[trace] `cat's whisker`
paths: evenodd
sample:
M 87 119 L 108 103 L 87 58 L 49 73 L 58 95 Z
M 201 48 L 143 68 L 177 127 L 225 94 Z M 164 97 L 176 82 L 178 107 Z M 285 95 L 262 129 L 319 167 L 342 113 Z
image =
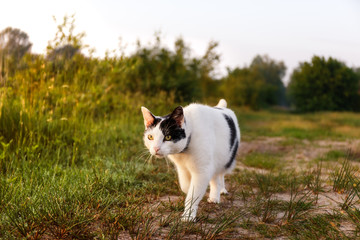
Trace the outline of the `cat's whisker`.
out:
M 145 149 L 141 151 L 139 155 L 142 156 L 143 156 L 149 153 L 147 149 Z
M 169 162 L 171 161 L 169 159 L 166 155 L 165 158 L 167 166 L 167 170 L 169 171 L 170 170 L 170 166 Z
M 148 151 L 147 153 L 143 153 L 142 158 L 141 156 L 141 160 L 144 160 L 146 163 L 148 161 L 149 157 L 148 153 L 149 155 Z
M 146 159 L 146 163 L 151 164 L 152 164 L 153 155 L 149 154 L 148 158 Z
M 139 159 L 139 160 L 143 158 L 149 153 L 147 149 L 146 150 L 144 149 L 143 151 L 138 154 L 137 159 Z

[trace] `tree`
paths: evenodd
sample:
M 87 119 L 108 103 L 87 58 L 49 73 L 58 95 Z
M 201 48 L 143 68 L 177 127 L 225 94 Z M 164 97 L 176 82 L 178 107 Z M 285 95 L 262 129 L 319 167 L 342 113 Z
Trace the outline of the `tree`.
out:
M 228 75 L 223 81 L 223 87 L 224 95 L 232 104 L 248 106 L 254 109 L 258 109 L 262 104 L 262 93 L 265 82 L 261 75 L 257 72 L 249 68 L 236 68 L 232 70 L 228 69 Z
M 122 87 L 133 92 L 141 92 L 146 95 L 153 96 L 157 94 L 161 91 L 168 93 L 174 93 L 177 101 L 192 101 L 196 99 L 200 99 L 207 94 L 210 88 L 209 82 L 212 81 L 211 74 L 218 60 L 218 56 L 215 51 L 217 44 L 211 42 L 204 56 L 199 58 L 192 58 L 190 48 L 188 48 L 181 37 L 175 41 L 174 51 L 162 46 L 160 37 L 156 35 L 156 40 L 154 44 L 149 46 L 142 46 L 138 41 L 138 48 L 134 54 L 125 59 L 130 66 L 129 71 L 125 71 L 125 76 L 122 77 Z
M 201 79 L 201 85 L 203 96 L 207 97 L 216 95 L 216 88 L 218 85 L 214 79 L 213 73 L 220 60 L 220 55 L 216 52 L 216 48 L 219 46 L 218 42 L 212 41 L 208 44 L 208 47 L 204 55 L 201 59 L 200 69 Z
M 51 61 L 53 61 L 58 60 L 58 61 L 70 59 L 77 53 L 79 53 L 79 48 L 74 46 L 70 44 L 66 44 L 66 45 L 58 47 L 52 50 L 47 56 L 47 58 Z
M 56 34 L 53 40 L 48 42 L 46 59 L 49 60 L 47 66 L 50 68 L 53 75 L 49 76 L 54 78 L 58 84 L 67 83 L 74 81 L 78 79 L 77 75 L 81 69 L 85 68 L 87 60 L 85 56 L 81 54 L 81 50 L 89 46 L 83 44 L 83 39 L 85 36 L 84 32 L 79 33 L 75 33 L 75 19 L 74 15 L 70 16 L 71 17 L 65 15 L 63 18 L 63 22 L 58 25 Z M 86 71 L 82 71 L 83 75 L 85 75 Z M 53 21 L 57 22 L 56 21 L 55 16 Z M 82 79 L 86 78 L 83 76 Z
M 285 88 L 282 79 L 285 75 L 286 67 L 283 62 L 277 62 L 271 59 L 266 55 L 263 56 L 257 55 L 253 60 L 250 66 L 242 68 L 228 69 L 228 76 L 223 79 L 223 85 L 222 89 L 227 99 L 234 104 L 249 106 L 254 109 L 257 109 L 261 107 L 277 105 L 285 105 L 286 101 Z
M 9 27 L 4 30 L 0 32 L 0 53 L 6 56 L 7 57 L 12 57 L 17 60 L 19 60 L 23 57 L 25 53 L 29 52 L 31 49 L 32 44 L 29 40 L 29 38 L 27 34 L 19 29 Z
M 27 34 L 19 29 L 9 27 L 0 32 L 0 78 L 4 77 L 6 73 L 11 75 L 14 73 L 17 66 L 23 56 L 28 52 L 30 52 L 32 44 L 29 40 L 29 38 Z
M 300 64 L 300 65 L 292 74 L 288 89 L 289 96 L 298 111 L 312 111 L 327 110 L 331 111 L 358 110 L 360 106 L 358 88 L 359 90 L 359 79 L 355 72 L 343 63 L 331 57 L 326 60 L 324 57 L 313 56 L 311 63 L 305 62 Z
M 263 94 L 262 98 L 265 105 L 282 105 L 282 106 L 286 105 L 286 100 L 285 87 L 282 81 L 283 77 L 285 76 L 286 68 L 285 64 L 281 61 L 277 63 L 275 60 L 271 59 L 266 55 L 263 56 L 257 55 L 253 60 L 250 66 L 251 70 L 258 73 L 264 79 L 265 83 L 263 87 L 262 94 Z
M 50 60 L 64 60 L 71 59 L 76 53 L 80 53 L 82 49 L 89 46 L 83 44 L 83 38 L 85 37 L 85 33 L 83 32 L 76 34 L 74 33 L 75 27 L 75 19 L 74 15 L 69 17 L 65 15 L 62 23 L 57 26 L 58 30 L 53 40 L 48 42 L 47 51 L 47 58 Z M 54 19 L 55 23 L 56 21 L 55 17 Z

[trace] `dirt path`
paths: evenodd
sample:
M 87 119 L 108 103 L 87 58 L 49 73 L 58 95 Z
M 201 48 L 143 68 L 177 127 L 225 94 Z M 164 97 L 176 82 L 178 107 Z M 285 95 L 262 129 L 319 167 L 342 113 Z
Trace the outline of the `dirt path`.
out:
M 329 140 L 308 141 L 304 140 L 291 140 L 279 137 L 273 138 L 267 137 L 241 143 L 237 159 L 238 164 L 233 174 L 227 177 L 227 187 L 230 193 L 226 196 L 221 196 L 221 204 L 210 204 L 203 200 L 199 207 L 199 217 L 205 219 L 197 223 L 198 230 L 191 229 L 189 234 L 179 235 L 183 239 L 200 239 L 205 238 L 203 234 L 218 227 L 218 219 L 240 210 L 242 215 L 233 223 L 229 229 L 223 230 L 225 235 L 216 235 L 220 239 L 287 239 L 287 233 L 282 229 L 286 229 L 288 214 L 286 207 L 292 202 L 311 205 L 310 209 L 300 213 L 302 217 L 293 221 L 302 221 L 317 216 L 335 217 L 331 220 L 324 227 L 335 231 L 338 236 L 351 236 L 355 228 L 354 224 L 346 218 L 342 206 L 349 194 L 344 191 L 334 191 L 332 186 L 331 175 L 335 170 L 341 168 L 347 152 L 356 175 L 359 176 L 360 162 L 360 140 L 333 141 Z M 312 177 L 316 178 L 316 171 L 319 161 L 324 158 L 319 179 L 319 193 L 305 187 L 294 197 L 290 191 L 286 191 L 271 193 L 267 196 L 262 194 L 260 189 L 252 183 L 242 182 L 236 179 L 241 178 L 244 173 L 248 174 L 249 179 L 256 179 L 256 176 L 267 176 L 272 174 L 277 175 L 280 171 L 287 173 L 292 171 L 300 177 L 306 172 Z M 272 170 L 246 166 L 243 162 L 248 155 L 254 153 L 276 155 L 283 164 L 281 170 Z M 184 195 L 180 191 L 178 196 L 164 196 L 156 200 L 162 207 L 161 216 L 167 218 L 175 211 L 180 216 L 184 199 Z M 159 239 L 165 238 L 172 231 L 172 227 L 179 223 L 171 223 L 160 228 Z M 326 155 L 331 151 L 345 154 L 335 159 L 326 159 Z M 360 207 L 360 200 L 350 207 Z M 157 216 L 160 212 L 156 207 L 152 209 Z M 306 194 L 311 194 L 306 198 L 302 199 Z M 275 204 L 275 207 L 267 204 Z

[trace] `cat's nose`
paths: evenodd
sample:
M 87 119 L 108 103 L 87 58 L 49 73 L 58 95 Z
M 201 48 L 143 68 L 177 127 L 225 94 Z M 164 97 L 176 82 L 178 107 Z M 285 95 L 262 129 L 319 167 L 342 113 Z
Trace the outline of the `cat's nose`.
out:
M 160 149 L 160 147 L 155 147 L 153 148 L 155 152 L 156 154 Z

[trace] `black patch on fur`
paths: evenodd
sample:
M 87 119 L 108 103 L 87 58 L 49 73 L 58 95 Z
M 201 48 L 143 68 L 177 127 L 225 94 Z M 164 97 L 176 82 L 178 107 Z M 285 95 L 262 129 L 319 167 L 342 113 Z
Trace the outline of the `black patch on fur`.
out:
M 184 119 L 183 108 L 180 106 L 178 106 L 178 107 L 174 109 L 174 111 L 170 114 L 170 118 L 174 119 L 179 126 L 181 127 L 182 124 Z
M 169 141 L 173 141 L 175 143 L 181 140 L 182 139 L 186 138 L 185 130 L 178 125 L 175 119 L 170 116 L 164 120 L 160 123 L 160 128 L 164 136 L 169 135 L 171 136 L 171 140 Z
M 156 126 L 161 120 L 161 118 L 158 118 L 153 115 L 152 115 L 154 118 L 154 122 L 147 128 L 152 128 Z
M 223 108 L 215 107 L 212 108 L 219 110 L 225 110 Z
M 233 162 L 234 162 L 238 148 L 239 144 L 238 140 L 236 140 L 235 145 L 233 147 L 230 158 L 229 162 L 225 165 L 225 168 L 229 168 L 231 167 Z
M 234 144 L 236 136 L 236 129 L 235 124 L 232 118 L 225 114 L 223 114 L 225 118 L 225 119 L 227 122 L 230 129 L 230 150 L 231 150 Z
M 188 149 L 191 138 L 191 135 L 190 135 L 187 140 L 187 142 L 185 148 L 179 153 L 183 153 Z

